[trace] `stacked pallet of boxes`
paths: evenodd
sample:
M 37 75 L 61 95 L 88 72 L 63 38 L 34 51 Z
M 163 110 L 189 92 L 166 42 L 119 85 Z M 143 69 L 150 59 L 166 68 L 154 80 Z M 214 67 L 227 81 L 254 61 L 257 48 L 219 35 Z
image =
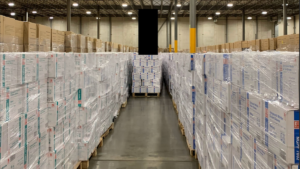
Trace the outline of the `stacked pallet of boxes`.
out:
M 298 64 L 299 54 L 291 52 L 280 53 L 270 52 L 261 53 L 259 52 L 239 52 L 231 54 L 202 54 L 196 55 L 195 77 L 196 99 L 196 143 L 198 158 L 200 164 L 202 168 L 259 168 L 269 169 L 298 167 L 299 161 L 298 141 L 299 137 L 299 128 L 298 124 L 299 118 L 298 104 L 299 100 L 298 81 L 299 69 Z
M 133 54 L 132 63 L 133 68 L 132 77 L 132 93 L 160 93 L 161 89 L 162 79 L 161 80 L 162 75 L 161 66 L 161 58 L 157 55 L 139 55 L 136 53 Z
M 178 117 L 184 129 L 185 135 L 187 139 L 187 142 L 191 151 L 195 149 L 195 144 L 194 133 L 195 135 L 194 115 L 195 111 L 194 106 L 195 97 L 194 78 L 194 68 L 193 59 L 191 59 L 195 56 L 185 53 L 182 54 L 159 54 L 166 59 L 164 59 L 164 70 L 168 73 L 163 76 L 169 78 L 169 89 L 172 95 L 172 97 L 177 106 L 178 113 Z

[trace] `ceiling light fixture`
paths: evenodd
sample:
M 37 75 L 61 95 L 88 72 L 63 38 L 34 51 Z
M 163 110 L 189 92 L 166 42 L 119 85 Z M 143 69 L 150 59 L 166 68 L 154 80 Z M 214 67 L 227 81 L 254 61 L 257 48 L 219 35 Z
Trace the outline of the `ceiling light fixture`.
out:
M 86 14 L 91 14 L 91 11 L 86 11 Z
M 178 2 L 176 6 L 178 7 L 181 7 L 181 4 L 179 3 Z
M 171 16 L 171 20 L 174 20 L 176 18 L 172 17 Z
M 128 15 L 132 15 L 132 12 L 128 12 Z
M 96 20 L 98 20 L 98 17 L 96 17 Z M 99 18 L 100 20 L 100 17 Z
M 220 12 L 217 12 L 214 14 L 219 15 L 220 15 Z
M 251 20 L 253 18 L 251 17 L 247 17 L 248 20 Z
M 232 7 L 233 5 L 233 3 L 228 3 L 227 5 L 228 7 Z
M 11 14 L 10 12 L 11 16 L 15 16 L 15 12 L 11 12 Z
M 122 7 L 127 7 L 129 5 L 126 3 L 122 3 Z
M 267 11 L 263 11 L 262 14 L 265 15 L 267 14 Z
M 73 3 L 74 8 L 75 7 L 78 7 L 80 5 L 77 3 Z
M 175 12 L 171 13 L 174 15 L 175 15 Z
M 38 12 L 34 10 L 33 9 L 32 13 L 35 14 Z
M 208 17 L 208 20 L 212 20 L 212 17 Z
M 136 20 L 136 17 L 132 17 L 132 20 Z
M 288 20 L 291 20 L 293 18 L 291 17 L 287 17 Z
M 51 20 L 55 18 L 51 17 L 53 16 L 49 17 L 50 20 L 51 18 Z
M 9 6 L 11 7 L 15 5 L 13 2 L 8 3 Z
M 281 5 L 284 6 L 284 4 Z M 288 4 L 285 5 L 288 6 Z

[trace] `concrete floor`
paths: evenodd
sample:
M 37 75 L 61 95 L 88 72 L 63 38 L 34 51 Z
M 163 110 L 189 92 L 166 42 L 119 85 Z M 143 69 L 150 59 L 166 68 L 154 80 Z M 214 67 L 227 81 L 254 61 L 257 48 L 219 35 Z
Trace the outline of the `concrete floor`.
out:
M 104 146 L 98 149 L 98 155 L 90 159 L 90 169 L 198 169 L 198 162 L 193 158 L 189 154 L 185 138 L 181 134 L 178 125 L 177 117 L 173 107 L 171 99 L 164 88 L 164 90 L 159 98 L 136 98 L 130 97 L 126 108 L 121 109 L 120 116 L 116 121 L 114 130 L 104 139 Z

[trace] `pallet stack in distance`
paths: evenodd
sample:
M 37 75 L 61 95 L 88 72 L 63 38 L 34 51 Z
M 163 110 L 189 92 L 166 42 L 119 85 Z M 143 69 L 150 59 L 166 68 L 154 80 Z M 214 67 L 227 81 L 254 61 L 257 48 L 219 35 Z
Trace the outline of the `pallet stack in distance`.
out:
M 132 93 L 160 93 L 161 89 L 162 81 L 162 76 L 161 65 L 162 63 L 160 57 L 157 55 L 139 55 L 136 53 L 133 54 L 132 63 L 132 67 L 133 65 L 132 72 Z

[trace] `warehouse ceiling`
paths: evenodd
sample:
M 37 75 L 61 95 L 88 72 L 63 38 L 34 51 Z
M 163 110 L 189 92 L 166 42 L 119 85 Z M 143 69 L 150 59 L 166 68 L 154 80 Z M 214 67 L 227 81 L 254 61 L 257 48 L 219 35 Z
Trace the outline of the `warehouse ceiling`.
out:
M 100 10 L 100 17 L 123 17 L 138 16 L 138 9 L 158 9 L 158 17 L 164 18 L 168 17 L 168 14 L 172 14 L 176 5 L 174 0 L 73 0 L 72 3 L 78 3 L 77 7 L 72 6 L 72 17 L 82 16 L 83 17 L 96 17 L 97 15 L 98 7 Z M 242 15 L 242 11 L 244 8 L 246 16 L 282 16 L 283 10 L 282 4 L 283 0 L 232 0 L 234 1 L 226 0 L 197 0 L 196 4 L 197 14 L 198 17 L 206 17 L 210 16 L 214 17 L 217 10 L 221 13 L 218 17 L 238 17 Z M 15 12 L 17 17 L 25 16 L 26 8 L 29 13 L 29 17 L 36 17 L 43 16 L 47 17 L 51 16 L 56 17 L 66 17 L 67 13 L 67 0 L 0 0 L 0 14 L 3 15 L 10 16 L 10 13 Z M 289 17 L 299 13 L 299 0 L 287 0 L 288 2 L 287 11 Z M 189 17 L 189 0 L 177 0 L 181 3 L 181 7 L 177 7 L 179 10 L 179 17 Z M 262 11 L 268 11 L 267 15 L 261 15 Z M 11 8 L 8 4 L 12 2 L 15 4 Z M 122 7 L 122 3 L 128 4 L 128 7 Z M 233 3 L 232 7 L 227 6 L 228 3 Z M 32 11 L 37 11 L 37 13 L 33 15 Z M 91 11 L 91 14 L 86 14 L 87 11 Z M 128 12 L 132 12 L 132 15 L 128 15 Z

